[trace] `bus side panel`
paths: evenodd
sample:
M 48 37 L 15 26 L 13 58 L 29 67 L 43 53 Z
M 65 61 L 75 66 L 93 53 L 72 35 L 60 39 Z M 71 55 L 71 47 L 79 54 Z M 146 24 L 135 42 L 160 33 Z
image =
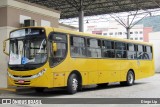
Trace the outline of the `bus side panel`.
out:
M 96 71 L 97 67 L 96 64 L 96 60 L 92 59 L 75 58 L 71 58 L 68 56 L 63 62 L 52 69 L 52 71 L 54 79 L 53 82 L 54 80 L 54 87 L 56 87 L 67 86 L 67 82 L 70 74 L 75 71 L 77 71 L 81 74 L 82 78 L 82 84 L 85 85 L 89 84 L 93 84 L 97 82 L 97 76 Z
M 70 60 L 67 56 L 66 59 L 58 65 L 52 68 L 51 67 L 51 71 L 53 76 L 53 87 L 57 87 L 66 86 L 66 80 L 67 82 L 66 77 L 67 75 L 68 77 L 70 70 L 69 72 L 70 68 L 69 70 L 70 67 L 68 67 L 72 65 L 69 63 L 69 59 Z
M 71 62 L 70 62 L 71 64 L 70 71 L 77 70 L 75 71 L 79 71 L 82 77 L 82 83 L 83 85 L 92 84 L 96 84 L 98 80 L 97 64 L 97 59 L 91 58 L 86 58 L 88 59 L 84 58 L 71 58 Z
M 99 59 L 98 62 L 98 68 L 99 74 L 98 83 L 114 82 L 118 81 L 120 77 L 119 73 L 121 73 L 119 71 L 120 67 L 119 62 L 118 64 L 117 60 L 113 59 Z
M 154 69 L 153 68 L 154 64 L 153 66 L 153 61 L 149 60 L 141 60 L 140 63 L 140 68 L 141 74 L 140 78 L 143 78 L 151 76 L 154 74 Z
M 130 69 L 132 69 L 133 70 L 135 74 L 135 78 L 139 78 L 140 72 L 138 70 L 137 60 L 121 60 L 121 75 L 120 73 L 121 77 L 120 75 L 120 81 L 126 81 L 127 74 Z

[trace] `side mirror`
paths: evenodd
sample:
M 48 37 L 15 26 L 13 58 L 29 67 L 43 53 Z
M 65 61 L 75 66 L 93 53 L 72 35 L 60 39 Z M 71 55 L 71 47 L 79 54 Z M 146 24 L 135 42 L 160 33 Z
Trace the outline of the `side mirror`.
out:
M 3 41 L 3 52 L 7 55 L 9 56 L 9 54 L 10 53 L 6 52 L 6 42 L 10 39 L 7 39 Z
M 57 43 L 52 43 L 52 48 L 55 53 L 57 50 Z

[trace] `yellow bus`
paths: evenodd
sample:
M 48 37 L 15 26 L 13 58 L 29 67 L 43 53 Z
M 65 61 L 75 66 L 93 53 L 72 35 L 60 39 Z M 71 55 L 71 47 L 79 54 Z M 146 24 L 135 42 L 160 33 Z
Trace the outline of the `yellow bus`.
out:
M 9 39 L 4 41 L 4 53 L 9 54 L 8 71 L 8 85 L 11 86 L 33 87 L 38 92 L 43 92 L 44 88 L 65 87 L 70 94 L 73 94 L 82 89 L 82 86 L 87 85 L 96 84 L 100 87 L 108 86 L 108 83 L 115 82 L 120 82 L 121 85 L 125 85 L 129 86 L 133 85 L 135 80 L 148 77 L 154 75 L 154 70 L 153 49 L 152 45 L 148 43 L 133 41 L 134 40 L 120 39 L 114 38 L 98 35 L 89 34 L 80 32 L 72 31 L 49 27 L 28 27 L 24 28 L 18 29 L 11 31 Z M 6 52 L 6 41 L 9 40 L 9 53 Z

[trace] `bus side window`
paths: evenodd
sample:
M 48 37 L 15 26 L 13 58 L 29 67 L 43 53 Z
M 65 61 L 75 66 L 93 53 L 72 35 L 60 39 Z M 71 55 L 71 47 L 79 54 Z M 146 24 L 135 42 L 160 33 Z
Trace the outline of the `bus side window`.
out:
M 127 48 L 126 43 L 120 42 L 115 42 L 115 46 L 116 58 L 127 58 L 127 50 L 126 52 Z
M 127 53 L 127 58 L 130 59 L 136 59 L 137 58 L 136 51 L 136 45 L 129 43 L 127 45 L 128 52 Z
M 143 54 L 144 54 L 143 50 L 143 46 L 142 45 L 138 45 L 137 58 L 139 59 L 143 59 Z
M 145 45 L 143 45 L 143 55 L 142 59 L 149 59 L 149 54 L 148 56 L 147 50 Z
M 152 56 L 150 52 L 150 48 L 147 48 L 151 46 L 139 45 L 138 45 L 138 52 L 137 53 L 138 59 L 149 60 L 150 58 L 150 56 Z
M 152 60 L 152 47 L 150 46 L 146 46 L 146 52 L 149 57 L 149 58 L 147 59 Z
M 108 58 L 114 58 L 115 56 L 114 45 L 114 41 L 103 40 L 102 43 L 102 53 L 103 57 Z
M 87 47 L 88 45 L 87 50 L 87 55 L 88 57 L 99 58 L 101 57 L 101 41 L 96 39 L 87 39 Z
M 75 37 L 77 36 L 71 36 L 70 38 L 71 52 L 71 56 L 74 57 L 86 57 L 86 52 L 85 43 L 85 39 L 82 37 L 77 37 L 79 36 Z

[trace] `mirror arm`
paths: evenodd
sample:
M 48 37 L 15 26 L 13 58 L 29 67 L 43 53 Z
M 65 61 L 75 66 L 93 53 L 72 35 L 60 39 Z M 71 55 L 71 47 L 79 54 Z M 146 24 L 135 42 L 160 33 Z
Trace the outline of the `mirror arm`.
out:
M 6 52 L 6 41 L 10 40 L 9 39 L 9 38 L 3 41 L 3 52 L 7 55 L 9 56 L 9 53 Z

